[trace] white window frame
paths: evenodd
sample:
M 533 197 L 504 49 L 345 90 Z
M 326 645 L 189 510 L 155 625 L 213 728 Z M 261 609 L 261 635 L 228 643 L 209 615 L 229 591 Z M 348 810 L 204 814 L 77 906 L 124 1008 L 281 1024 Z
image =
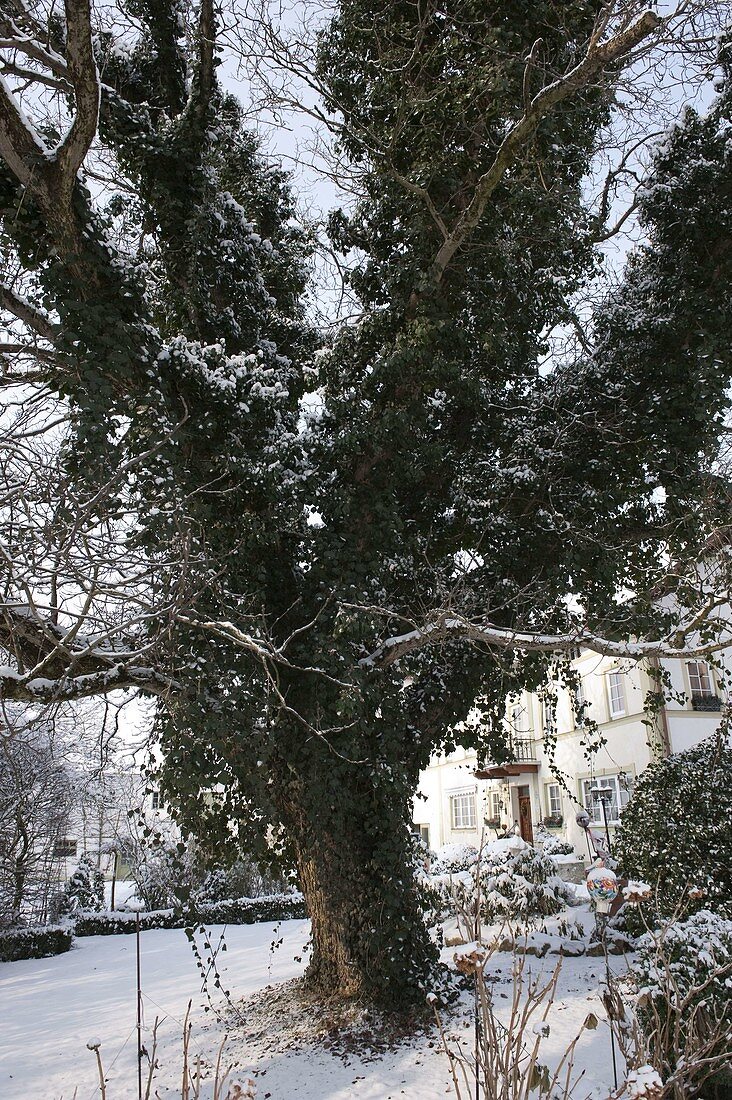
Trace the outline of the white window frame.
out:
M 490 790 L 488 793 L 488 809 L 487 816 L 489 820 L 500 820 L 501 816 L 501 792 L 498 790 Z
M 470 830 L 475 831 L 477 827 L 476 808 L 476 793 L 474 789 L 451 792 L 449 796 L 451 830 L 456 831 L 465 831 Z
M 608 704 L 609 717 L 612 719 L 621 717 L 627 715 L 627 702 L 625 686 L 625 675 L 620 669 L 613 669 L 608 672 L 606 676 Z M 614 702 L 614 687 L 618 688 L 618 693 L 619 697 L 622 701 L 622 707 L 618 708 Z
M 717 693 L 712 671 L 709 665 L 704 660 L 692 660 L 686 662 L 687 672 L 691 694 L 704 698 L 715 698 Z M 697 681 L 697 686 L 695 686 L 693 676 Z M 702 683 L 706 679 L 706 686 Z
M 547 816 L 551 817 L 562 816 L 563 812 L 562 803 L 561 787 L 559 783 L 555 782 L 550 782 L 545 785 L 545 789 Z
M 628 802 L 630 794 L 620 782 L 619 774 L 590 778 L 585 778 L 581 780 L 582 801 L 594 825 L 604 825 L 603 808 L 600 800 L 595 798 L 591 791 L 591 787 L 603 787 L 613 790 L 613 799 L 607 808 L 608 816 L 608 824 L 617 825 L 620 820 L 620 816 Z

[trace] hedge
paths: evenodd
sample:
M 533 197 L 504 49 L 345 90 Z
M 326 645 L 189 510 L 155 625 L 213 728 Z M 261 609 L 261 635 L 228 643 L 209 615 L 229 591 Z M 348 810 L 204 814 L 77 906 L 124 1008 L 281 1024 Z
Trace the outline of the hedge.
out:
M 9 962 L 27 959 L 37 959 L 62 954 L 70 949 L 74 931 L 69 927 L 50 926 L 0 930 L 0 961 Z
M 304 900 L 300 894 L 280 894 L 263 897 L 231 899 L 215 903 L 200 904 L 190 911 L 168 909 L 140 913 L 140 930 L 182 928 L 196 921 L 209 924 L 237 924 L 241 925 L 289 919 L 302 919 L 307 916 Z M 77 915 L 74 928 L 76 936 L 128 934 L 136 930 L 136 914 L 131 912 L 82 912 Z

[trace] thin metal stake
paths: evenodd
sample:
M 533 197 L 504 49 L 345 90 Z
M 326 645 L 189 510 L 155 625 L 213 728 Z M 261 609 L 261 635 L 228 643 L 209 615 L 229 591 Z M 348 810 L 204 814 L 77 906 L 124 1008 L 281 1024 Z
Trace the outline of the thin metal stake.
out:
M 476 966 L 474 974 L 474 1010 L 475 1032 L 475 1100 L 480 1100 L 480 1028 L 479 1009 L 480 1003 L 478 985 L 478 970 Z M 482 966 L 483 962 L 481 958 L 479 965 Z
M 143 1095 L 142 1086 L 142 1040 L 141 1036 L 142 1024 L 142 1005 L 141 972 L 140 927 L 140 913 L 138 909 L 136 913 L 136 963 L 137 985 L 137 1043 L 138 1065 L 138 1100 L 142 1100 Z
M 608 850 L 608 854 L 611 854 L 611 845 L 606 807 L 605 797 L 600 797 L 602 808 L 603 817 Z
M 607 996 L 606 1007 L 610 1021 L 611 1037 L 611 1048 L 614 1084 L 615 1091 L 618 1089 L 618 1083 L 615 1042 L 615 1035 L 613 1025 L 613 1017 L 611 988 L 610 984 L 611 978 L 607 946 L 606 933 L 607 926 L 609 919 L 609 914 L 602 914 L 602 942 L 606 968 L 606 978 Z

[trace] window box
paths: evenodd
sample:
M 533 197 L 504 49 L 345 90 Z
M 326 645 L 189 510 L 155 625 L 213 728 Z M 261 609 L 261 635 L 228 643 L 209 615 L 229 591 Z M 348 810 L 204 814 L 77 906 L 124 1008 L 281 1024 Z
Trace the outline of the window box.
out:
M 559 814 L 544 816 L 543 823 L 546 828 L 560 828 L 563 824 L 563 815 Z
M 716 712 L 721 711 L 722 705 L 721 700 L 716 695 L 712 695 L 699 693 L 692 693 L 691 697 L 692 709 L 696 711 L 701 711 Z

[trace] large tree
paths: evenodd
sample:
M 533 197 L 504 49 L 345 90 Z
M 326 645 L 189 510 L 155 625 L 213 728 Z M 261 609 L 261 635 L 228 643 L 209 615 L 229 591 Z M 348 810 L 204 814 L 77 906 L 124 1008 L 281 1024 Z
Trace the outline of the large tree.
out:
M 210 845 L 292 855 L 314 923 L 310 980 L 322 993 L 370 997 L 399 1008 L 421 997 L 435 965 L 410 864 L 409 817 L 419 771 L 479 700 L 485 719 L 469 735 L 497 757 L 509 750 L 501 719 L 506 691 L 543 680 L 548 653 L 581 642 L 633 654 L 681 652 L 716 643 L 692 633 L 715 602 L 693 566 L 725 520 L 729 494 L 715 466 L 729 375 L 730 194 L 728 84 L 707 119 L 689 115 L 661 152 L 640 200 L 647 242 L 630 264 L 623 285 L 600 303 L 575 355 L 546 360 L 549 332 L 576 323 L 577 296 L 598 272 L 597 248 L 612 215 L 608 194 L 592 209 L 586 181 L 614 118 L 622 74 L 668 40 L 670 24 L 631 3 L 404 3 L 343 0 L 319 36 L 310 74 L 358 198 L 329 222 L 332 245 L 357 257 L 349 278 L 360 318 L 320 341 L 306 323 L 302 301 L 308 248 L 283 177 L 258 153 L 239 106 L 216 82 L 216 20 L 209 0 L 196 11 L 156 0 L 125 3 L 95 36 L 86 0 L 66 0 L 65 18 L 6 2 L 2 31 L 11 76 L 0 100 L 1 195 L 9 270 L 21 273 L 2 303 L 17 319 L 8 382 L 50 386 L 68 418 L 62 455 L 43 466 L 43 524 L 18 523 L 18 468 L 5 478 L 14 566 L 6 587 L 4 644 L 15 661 L 1 679 L 6 697 L 49 700 L 136 685 L 157 695 L 165 790 L 184 824 Z M 37 425 L 21 418 L 22 454 L 35 445 Z M 59 96 L 68 98 L 61 126 L 48 112 Z M 656 611 L 660 586 L 671 599 L 672 615 Z M 82 563 L 108 555 L 91 580 Z M 698 49 L 700 12 L 690 23 Z M 628 645 L 630 633 L 655 640 Z

